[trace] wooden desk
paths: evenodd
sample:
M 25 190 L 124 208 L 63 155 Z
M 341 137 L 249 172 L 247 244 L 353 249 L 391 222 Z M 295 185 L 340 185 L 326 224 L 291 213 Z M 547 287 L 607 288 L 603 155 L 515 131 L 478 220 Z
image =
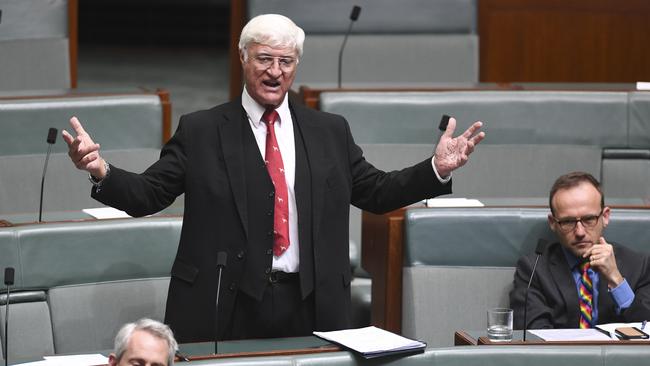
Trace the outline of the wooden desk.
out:
M 329 342 L 314 336 L 308 337 L 279 338 L 230 341 L 220 341 L 218 344 L 218 354 L 214 354 L 214 342 L 207 342 L 187 344 L 181 344 L 179 348 L 179 353 L 191 361 L 247 357 L 270 356 L 281 356 L 335 352 L 343 350 L 340 347 Z
M 534 345 L 565 345 L 569 346 L 584 345 L 637 345 L 646 346 L 650 345 L 650 340 L 622 340 L 600 341 L 546 341 L 530 333 L 527 333 L 527 341 L 522 341 L 522 331 L 515 331 L 512 342 L 492 342 L 484 335 L 477 336 L 477 334 L 485 334 L 485 332 L 460 330 L 455 332 L 454 337 L 454 346 L 483 345 L 496 345 L 501 346 L 506 345 L 519 346 L 523 345 L 527 346 Z

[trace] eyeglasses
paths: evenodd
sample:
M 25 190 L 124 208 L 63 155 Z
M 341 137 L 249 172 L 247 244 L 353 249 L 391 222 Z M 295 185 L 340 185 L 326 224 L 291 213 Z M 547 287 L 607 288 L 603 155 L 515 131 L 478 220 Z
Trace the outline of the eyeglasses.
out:
M 582 217 L 576 218 L 570 218 L 558 219 L 554 217 L 553 218 L 559 227 L 561 231 L 566 233 L 575 230 L 578 222 L 579 222 L 586 228 L 593 228 L 598 222 L 600 217 L 602 216 L 603 211 L 602 208 L 598 215 L 590 215 Z
M 290 71 L 294 68 L 298 61 L 294 57 L 280 56 L 276 57 L 268 55 L 263 54 L 261 55 L 257 55 L 253 57 L 254 62 L 257 67 L 261 70 L 265 70 L 271 68 L 277 59 L 280 69 L 283 71 Z

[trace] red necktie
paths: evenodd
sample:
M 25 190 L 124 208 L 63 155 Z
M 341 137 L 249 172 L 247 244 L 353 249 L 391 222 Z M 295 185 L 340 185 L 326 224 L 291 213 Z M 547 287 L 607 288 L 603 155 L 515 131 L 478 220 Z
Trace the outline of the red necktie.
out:
M 289 246 L 289 225 L 288 194 L 284 172 L 284 167 L 281 153 L 276 138 L 274 127 L 274 123 L 278 120 L 279 114 L 274 110 L 266 110 L 262 117 L 262 121 L 267 124 L 265 163 L 269 174 L 274 185 L 275 189 L 274 218 L 274 240 L 273 251 L 275 256 L 279 256 L 285 252 Z

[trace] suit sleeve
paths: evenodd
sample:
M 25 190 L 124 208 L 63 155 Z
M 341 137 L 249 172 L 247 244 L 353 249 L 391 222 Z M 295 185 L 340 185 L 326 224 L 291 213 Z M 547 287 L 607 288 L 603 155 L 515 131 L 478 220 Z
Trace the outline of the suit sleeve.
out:
M 630 306 L 621 312 L 622 322 L 636 322 L 650 319 L 650 274 L 649 257 L 636 252 L 631 259 L 626 261 L 625 266 L 631 266 L 637 268 L 624 268 L 625 272 L 635 272 L 634 275 L 628 275 L 626 279 L 632 288 L 634 293 L 634 299 Z M 633 261 L 636 259 L 637 264 L 626 264 L 630 261 Z
M 385 172 L 376 168 L 364 158 L 361 148 L 355 143 L 350 131 L 349 126 L 345 121 L 345 134 L 347 142 L 348 156 L 352 180 L 352 196 L 351 203 L 360 208 L 375 213 L 382 213 L 397 209 L 424 199 L 451 193 L 451 181 L 444 184 L 437 179 L 431 163 L 431 155 L 416 165 L 396 171 Z
M 182 117 L 178 128 L 174 135 L 162 148 L 159 160 L 154 163 L 144 172 L 140 174 L 126 171 L 111 165 L 111 175 L 107 177 L 100 190 L 93 188 L 91 194 L 93 198 L 107 205 L 124 211 L 133 216 L 138 217 L 156 213 L 172 204 L 176 197 L 184 192 L 184 179 L 186 163 L 185 142 L 186 134 L 183 128 L 183 121 Z
M 533 268 L 535 259 L 534 255 L 522 256 L 518 261 L 514 277 L 513 288 L 509 294 L 511 308 L 514 310 L 514 323 L 513 325 L 515 329 L 524 329 L 524 320 L 525 298 L 526 290 Z M 527 328 L 534 329 L 553 328 L 552 313 L 552 309 L 547 303 L 543 290 L 540 287 L 539 272 L 536 272 L 532 282 L 528 293 L 527 314 Z

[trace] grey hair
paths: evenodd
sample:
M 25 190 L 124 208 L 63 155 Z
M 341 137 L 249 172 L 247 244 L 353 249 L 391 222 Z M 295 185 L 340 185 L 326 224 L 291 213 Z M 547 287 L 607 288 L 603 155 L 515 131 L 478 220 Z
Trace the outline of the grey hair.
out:
M 277 14 L 264 14 L 255 17 L 248 22 L 242 30 L 238 46 L 241 54 L 243 51 L 244 60 L 247 60 L 247 48 L 249 44 L 254 43 L 264 44 L 275 48 L 280 47 L 289 47 L 294 48 L 297 52 L 300 58 L 303 53 L 303 45 L 305 37 L 305 32 L 292 21 L 292 20 L 285 16 Z
M 143 318 L 135 322 L 126 324 L 120 329 L 115 338 L 114 345 L 114 352 L 118 361 L 122 358 L 127 349 L 129 341 L 131 340 L 132 336 L 135 331 L 143 331 L 167 342 L 168 349 L 167 356 L 168 362 L 168 366 L 173 366 L 176 352 L 178 349 L 178 345 L 170 328 L 166 325 L 158 321 L 146 318 Z

